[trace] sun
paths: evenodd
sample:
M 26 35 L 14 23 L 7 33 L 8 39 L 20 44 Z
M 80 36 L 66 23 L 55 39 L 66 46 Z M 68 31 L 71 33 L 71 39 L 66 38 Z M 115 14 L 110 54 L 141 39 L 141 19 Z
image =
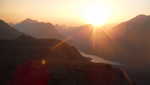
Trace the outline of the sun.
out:
M 82 12 L 83 18 L 84 16 L 84 21 L 88 24 L 92 24 L 94 26 L 99 26 L 105 24 L 108 20 L 110 16 L 110 14 L 111 14 L 109 9 L 108 8 L 108 7 L 97 5 L 91 5 L 89 6 L 88 6 L 85 8 L 84 9 Z

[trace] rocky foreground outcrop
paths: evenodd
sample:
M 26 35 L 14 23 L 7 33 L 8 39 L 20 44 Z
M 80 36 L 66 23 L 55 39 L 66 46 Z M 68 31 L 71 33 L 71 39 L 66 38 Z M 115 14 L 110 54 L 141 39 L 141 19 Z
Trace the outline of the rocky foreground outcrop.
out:
M 121 70 L 121 69 L 109 64 L 94 63 L 90 62 L 90 59 L 84 57 L 73 47 L 62 41 L 57 40 L 53 39 L 49 40 L 22 40 L 18 39 L 20 40 L 1 40 L 0 43 L 0 84 L 3 85 L 131 85 L 132 82 L 129 79 L 124 70 Z

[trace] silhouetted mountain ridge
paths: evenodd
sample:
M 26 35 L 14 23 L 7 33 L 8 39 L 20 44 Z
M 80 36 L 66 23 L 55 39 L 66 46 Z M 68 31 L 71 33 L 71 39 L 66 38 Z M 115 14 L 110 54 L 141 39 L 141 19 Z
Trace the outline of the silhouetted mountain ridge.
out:
M 75 84 L 76 81 L 80 85 L 92 85 L 96 83 L 100 84 L 109 85 L 107 84 L 111 82 L 111 84 L 119 85 L 126 84 L 128 85 L 130 83 L 128 79 L 129 78 L 124 77 L 128 75 L 124 74 L 124 71 L 119 68 L 115 68 L 113 65 L 105 63 L 94 63 L 90 61 L 91 59 L 82 56 L 75 47 L 68 44 L 64 41 L 62 41 L 54 39 L 34 39 L 31 37 L 24 34 L 21 34 L 17 39 L 13 40 L 0 40 L 0 71 L 0 84 L 5 85 L 11 84 L 18 85 L 26 85 L 27 82 L 31 82 L 28 84 L 35 83 L 37 84 L 38 81 L 40 81 L 46 77 L 47 79 L 50 75 L 50 79 L 46 82 L 52 82 L 52 85 L 56 85 L 60 84 L 69 85 Z M 73 36 L 71 36 L 71 39 L 77 38 L 79 41 L 81 40 L 85 42 L 90 39 L 91 33 L 91 29 L 93 29 L 89 26 L 83 26 L 82 29 L 78 29 L 78 33 Z M 49 28 L 51 25 L 49 24 L 37 22 L 27 19 L 29 20 L 23 21 L 23 26 L 24 25 L 33 25 L 34 28 L 32 32 L 34 31 L 35 32 L 37 28 L 40 29 L 39 32 L 44 33 L 46 32 L 44 31 L 40 31 L 42 28 L 41 27 Z M 32 26 L 31 27 L 31 29 L 30 26 L 26 28 L 24 28 L 25 30 L 29 28 L 32 30 Z M 118 81 L 113 81 L 112 77 L 116 79 Z M 93 76 L 94 74 L 95 78 L 93 81 L 93 79 L 92 74 Z M 36 80 L 38 78 L 41 80 Z

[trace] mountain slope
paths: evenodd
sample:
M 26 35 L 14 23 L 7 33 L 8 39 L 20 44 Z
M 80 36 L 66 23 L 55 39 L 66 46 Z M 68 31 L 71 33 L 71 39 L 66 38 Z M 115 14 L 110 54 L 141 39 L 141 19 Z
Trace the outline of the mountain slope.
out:
M 17 31 L 13 28 L 7 24 L 7 23 L 2 20 L 0 20 L 0 39 L 3 40 L 10 40 L 18 38 L 21 34 L 21 33 Z
M 113 40 L 115 44 L 114 47 L 117 47 L 118 49 L 113 48 L 115 51 L 115 56 L 114 56 L 110 58 L 109 59 L 120 62 L 121 63 L 126 65 L 132 76 L 133 77 L 134 77 L 137 83 L 137 85 L 149 85 L 150 83 L 149 81 L 150 77 L 150 67 L 149 69 L 150 61 L 149 63 L 150 57 L 150 37 L 149 39 L 150 33 L 150 16 L 143 15 L 139 15 L 128 21 L 122 23 L 114 27 L 111 34 L 112 34 Z M 108 57 L 105 58 L 108 59 Z
M 125 53 L 122 55 L 129 56 L 127 57 L 132 56 L 136 56 L 137 58 L 137 55 L 139 59 L 134 60 L 136 61 L 137 60 L 145 62 L 145 61 L 150 59 L 148 56 L 150 55 L 150 53 L 148 52 L 150 49 L 150 38 L 149 40 L 150 32 L 150 16 L 142 15 L 140 15 L 126 22 L 122 23 L 117 26 L 112 29 L 114 29 L 113 34 L 114 35 L 112 35 L 115 40 L 115 42 L 116 40 L 118 45 L 119 43 L 122 49 L 121 50 Z M 121 59 L 124 60 L 126 59 Z

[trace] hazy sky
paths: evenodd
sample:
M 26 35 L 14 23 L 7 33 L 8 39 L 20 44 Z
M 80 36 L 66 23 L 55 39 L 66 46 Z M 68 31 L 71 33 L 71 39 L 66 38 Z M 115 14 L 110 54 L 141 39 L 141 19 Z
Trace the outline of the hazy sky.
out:
M 122 21 L 127 20 L 139 14 L 145 14 L 150 15 L 150 0 L 0 0 L 0 19 L 6 20 L 7 22 L 11 22 L 15 23 L 25 19 L 26 18 L 31 18 L 42 21 L 48 21 L 53 23 L 64 24 L 83 24 L 87 23 L 83 21 L 82 11 L 87 8 L 86 7 L 91 5 L 92 6 L 95 4 L 102 5 L 106 8 L 109 8 L 111 16 L 109 18 L 108 22 L 111 23 L 118 22 Z M 98 11 L 102 11 L 106 9 L 101 9 Z

